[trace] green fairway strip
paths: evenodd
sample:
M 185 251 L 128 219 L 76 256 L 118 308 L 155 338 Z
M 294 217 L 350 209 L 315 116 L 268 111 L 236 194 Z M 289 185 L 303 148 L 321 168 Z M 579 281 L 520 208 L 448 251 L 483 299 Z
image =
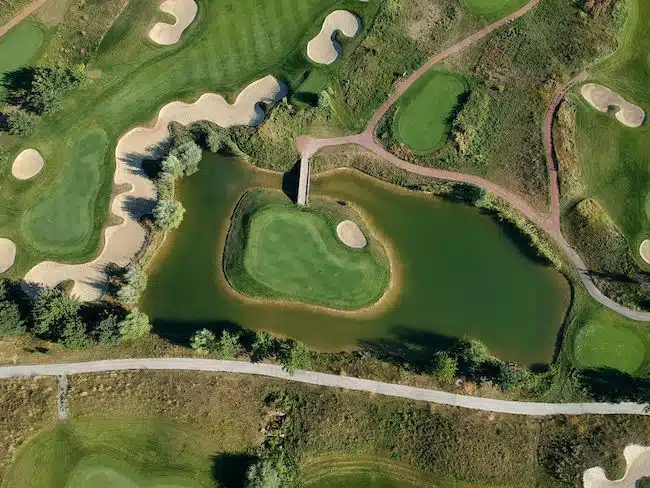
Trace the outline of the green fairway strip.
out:
M 19 24 L 0 39 L 0 103 L 4 100 L 5 94 L 5 90 L 2 84 L 2 80 L 7 73 L 28 65 L 37 57 L 41 49 L 45 36 L 43 28 L 40 23 L 30 20 L 25 20 Z
M 398 111 L 395 119 L 396 131 L 401 140 L 413 151 L 417 153 L 428 153 L 443 146 L 448 136 L 450 121 L 453 116 L 454 110 L 459 104 L 460 98 L 467 90 L 467 86 L 463 80 L 450 73 L 432 70 L 415 83 L 402 97 L 398 102 Z
M 491 21 L 503 17 L 509 13 L 513 12 L 526 3 L 527 0 L 461 0 L 474 14 L 487 20 Z

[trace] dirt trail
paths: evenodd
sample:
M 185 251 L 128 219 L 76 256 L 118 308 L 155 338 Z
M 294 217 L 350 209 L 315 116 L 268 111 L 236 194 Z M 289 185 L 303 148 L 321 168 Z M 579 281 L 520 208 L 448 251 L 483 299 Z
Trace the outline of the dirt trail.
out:
M 10 30 L 27 17 L 31 15 L 43 6 L 48 0 L 36 0 L 22 9 L 17 15 L 4 25 L 0 27 L 0 38 L 2 37 Z

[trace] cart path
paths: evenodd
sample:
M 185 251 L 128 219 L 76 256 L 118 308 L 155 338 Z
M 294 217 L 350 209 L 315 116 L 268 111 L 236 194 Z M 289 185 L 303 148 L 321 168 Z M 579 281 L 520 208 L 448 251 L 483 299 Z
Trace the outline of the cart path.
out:
M 596 414 L 603 415 L 615 414 L 646 415 L 645 409 L 646 405 L 628 402 L 620 403 L 547 403 L 512 401 L 462 395 L 441 391 L 330 374 L 299 370 L 292 375 L 284 371 L 281 366 L 261 363 L 190 358 L 149 358 L 147 359 L 127 359 L 58 364 L 45 364 L 10 366 L 0 367 L 0 379 L 40 376 L 65 376 L 79 374 L 136 370 L 165 370 L 240 373 L 269 377 L 309 384 L 364 392 L 490 412 L 535 416 Z
M 33 14 L 45 4 L 48 0 L 36 0 L 26 6 L 15 16 L 8 22 L 2 26 L 0 26 L 0 38 L 2 37 L 10 30 L 27 17 Z

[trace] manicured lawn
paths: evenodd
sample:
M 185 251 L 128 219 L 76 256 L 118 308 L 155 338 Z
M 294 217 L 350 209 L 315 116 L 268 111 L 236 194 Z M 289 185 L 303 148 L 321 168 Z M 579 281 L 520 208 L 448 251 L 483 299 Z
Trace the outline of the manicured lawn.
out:
M 401 140 L 413 151 L 417 153 L 425 153 L 433 151 L 443 146 L 449 134 L 449 126 L 454 114 L 454 109 L 459 105 L 460 99 L 467 90 L 465 82 L 457 76 L 451 73 L 432 70 L 415 83 L 403 96 L 398 102 L 398 111 L 395 118 L 396 132 Z
M 370 242 L 366 249 L 353 250 L 341 243 L 336 235 L 336 224 L 350 217 L 364 227 L 358 215 L 350 215 L 352 211 L 333 202 L 315 199 L 309 208 L 300 208 L 294 205 L 279 191 L 259 191 L 247 192 L 240 202 L 233 218 L 227 244 L 229 256 L 224 259 L 226 275 L 232 287 L 245 295 L 315 304 L 338 309 L 357 309 L 373 304 L 383 295 L 389 280 L 388 264 L 382 246 L 364 231 Z
M 601 114 L 580 99 L 577 116 L 577 144 L 581 160 L 587 196 L 594 196 L 603 203 L 604 207 L 628 239 L 632 253 L 641 265 L 638 248 L 641 241 L 650 237 L 650 126 L 646 118 L 644 125 L 636 129 L 624 127 L 610 114 Z M 610 87 L 632 102 L 642 107 L 646 113 L 650 112 L 650 59 L 650 30 L 646 27 L 650 21 L 650 3 L 643 0 L 630 0 L 628 20 L 620 47 L 616 52 L 590 71 L 591 81 Z
M 97 219 L 95 215 L 95 203 L 101 182 L 101 172 L 97 162 L 104 159 L 108 143 L 107 135 L 101 129 L 91 129 L 73 143 L 67 155 L 67 165 L 63 167 L 50 194 L 41 196 L 36 205 L 24 214 L 22 226 L 34 247 L 53 256 L 70 255 L 81 252 L 85 249 L 89 238 L 97 227 L 101 227 L 103 218 Z
M 7 470 L 3 480 L 2 488 L 109 488 L 189 488 L 214 487 L 211 472 L 211 452 L 205 448 L 210 443 L 193 429 L 168 422 L 123 419 L 108 421 L 93 419 L 60 424 L 56 427 L 40 434 L 19 451 L 14 463 Z
M 42 25 L 32 20 L 25 20 L 8 32 L 0 41 L 0 103 L 4 98 L 6 92 L 2 84 L 2 80 L 5 74 L 12 71 L 30 64 L 39 54 L 45 35 Z
M 494 20 L 503 17 L 519 8 L 529 0 L 461 0 L 474 14 L 487 20 Z
M 603 367 L 616 369 L 631 374 L 638 371 L 645 361 L 647 339 L 634 323 L 621 317 L 606 309 L 593 306 L 586 313 L 586 319 L 583 326 L 577 333 L 574 340 L 574 356 L 578 366 L 584 368 L 599 368 Z

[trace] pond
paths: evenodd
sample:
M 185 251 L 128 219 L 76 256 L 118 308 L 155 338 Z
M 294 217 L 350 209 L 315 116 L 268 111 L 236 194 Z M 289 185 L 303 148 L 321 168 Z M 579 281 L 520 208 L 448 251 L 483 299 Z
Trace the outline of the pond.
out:
M 362 347 L 385 353 L 396 353 L 416 357 L 428 356 L 452 337 L 468 337 L 480 339 L 498 356 L 524 364 L 547 363 L 552 359 L 556 339 L 570 300 L 569 285 L 559 273 L 539 260 L 523 238 L 509 226 L 473 207 L 424 194 L 400 189 L 353 171 L 338 171 L 315 177 L 310 188 L 313 193 L 345 201 L 357 208 L 376 232 L 392 250 L 400 280 L 397 296 L 383 312 L 370 316 L 333 314 L 318 310 L 245 301 L 235 296 L 223 276 L 221 258 L 230 213 L 243 193 L 253 187 L 282 188 L 282 175 L 260 171 L 235 158 L 206 153 L 199 172 L 180 183 L 177 195 L 188 211 L 179 230 L 169 234 L 150 269 L 149 285 L 140 307 L 153 319 L 158 333 L 173 340 L 186 341 L 196 329 L 234 327 L 268 330 L 278 335 L 293 337 L 319 350 L 334 351 Z

